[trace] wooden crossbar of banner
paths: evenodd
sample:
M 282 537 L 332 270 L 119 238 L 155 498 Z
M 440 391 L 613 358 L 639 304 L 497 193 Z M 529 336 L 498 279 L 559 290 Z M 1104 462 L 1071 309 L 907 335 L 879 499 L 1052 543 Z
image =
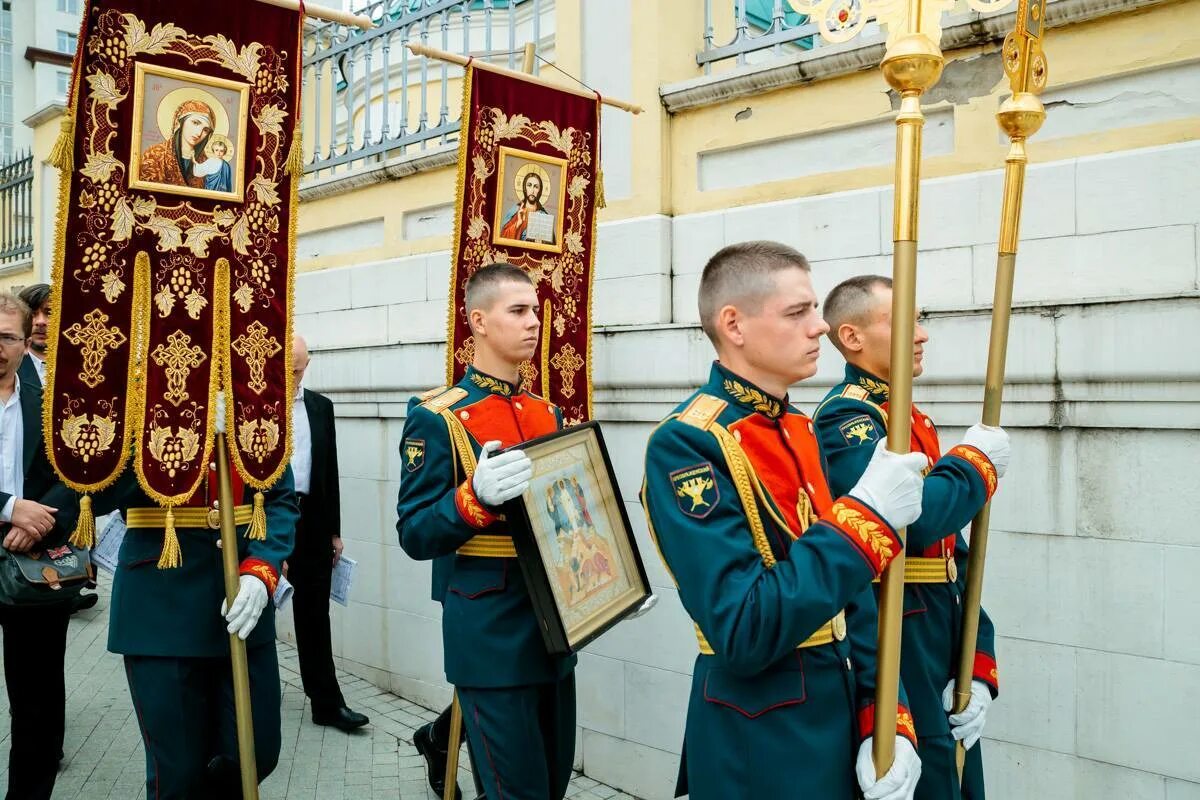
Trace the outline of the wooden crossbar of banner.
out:
M 340 10 L 314 4 L 304 3 L 303 8 L 305 14 L 310 17 L 357 27 L 367 31 L 375 26 L 369 18 Z M 295 10 L 301 10 L 301 3 L 297 0 L 257 0 L 260 2 L 279 7 Z

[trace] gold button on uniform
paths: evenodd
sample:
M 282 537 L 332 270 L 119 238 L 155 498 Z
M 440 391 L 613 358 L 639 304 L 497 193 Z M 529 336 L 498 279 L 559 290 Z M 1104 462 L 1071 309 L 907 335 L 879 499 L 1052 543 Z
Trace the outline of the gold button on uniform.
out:
M 468 420 L 470 416 L 468 411 L 463 410 L 465 411 L 460 412 L 460 418 L 464 420 Z
M 521 403 L 519 402 L 514 402 L 515 409 L 516 408 L 519 412 L 523 408 Z

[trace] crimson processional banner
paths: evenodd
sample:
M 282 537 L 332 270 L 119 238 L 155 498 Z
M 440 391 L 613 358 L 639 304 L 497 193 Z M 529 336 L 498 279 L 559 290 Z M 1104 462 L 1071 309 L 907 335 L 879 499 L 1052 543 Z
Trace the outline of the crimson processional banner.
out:
M 591 298 L 597 201 L 600 194 L 599 128 L 601 99 L 559 89 L 470 65 L 465 70 L 455 230 L 452 258 L 446 375 L 451 383 L 461 379 L 474 354 L 474 342 L 463 311 L 465 282 L 477 268 L 504 261 L 524 269 L 535 282 L 542 305 L 542 337 L 534 358 L 521 366 L 523 385 L 561 407 L 568 425 L 586 421 L 591 417 Z
M 249 0 L 207 0 L 201 3 L 154 0 L 90 0 L 85 11 L 66 121 L 51 160 L 62 169 L 45 408 L 47 449 L 58 475 L 78 492 L 94 492 L 112 483 L 132 459 L 140 484 L 151 497 L 168 508 L 188 501 L 207 473 L 217 415 L 216 392 L 224 391 L 232 463 L 247 484 L 261 490 L 276 482 L 288 464 L 291 399 L 290 337 L 295 211 L 300 159 L 297 138 L 302 21 L 301 13 Z

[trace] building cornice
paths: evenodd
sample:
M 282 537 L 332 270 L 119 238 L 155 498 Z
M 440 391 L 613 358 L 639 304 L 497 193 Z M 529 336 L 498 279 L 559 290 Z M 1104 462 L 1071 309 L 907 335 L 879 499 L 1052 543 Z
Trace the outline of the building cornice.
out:
M 825 46 L 790 57 L 714 76 L 707 76 L 663 86 L 659 92 L 667 112 L 674 113 L 775 90 L 832 78 L 878 67 L 886 53 L 882 35 L 857 40 L 842 44 Z M 941 49 L 945 52 L 1002 41 L 1014 26 L 1015 11 L 964 14 L 942 30 Z M 1054 28 L 1084 22 L 1165 3 L 1173 0 L 1057 0 L 1047 5 L 1047 28 Z

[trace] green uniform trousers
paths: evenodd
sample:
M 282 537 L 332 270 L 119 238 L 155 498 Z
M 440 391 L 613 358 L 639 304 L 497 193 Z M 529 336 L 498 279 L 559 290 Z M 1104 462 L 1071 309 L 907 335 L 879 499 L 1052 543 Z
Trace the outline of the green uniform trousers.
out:
M 238 750 L 230 658 L 124 656 L 126 673 L 146 752 L 147 800 L 195 800 L 240 796 Z M 257 770 L 260 783 L 276 768 L 281 746 L 281 692 L 276 648 L 273 643 L 247 649 Z
M 470 746 L 481 783 L 489 800 L 560 800 L 565 796 L 572 773 L 576 727 L 575 681 L 573 672 L 558 681 L 519 687 L 477 689 L 457 687 Z
M 918 753 L 922 762 L 922 776 L 915 793 L 914 800 L 985 800 L 984 776 L 981 752 L 983 742 L 978 742 L 967 752 L 961 788 L 959 784 L 956 757 L 956 743 L 950 735 L 944 734 L 927 737 L 919 737 Z

